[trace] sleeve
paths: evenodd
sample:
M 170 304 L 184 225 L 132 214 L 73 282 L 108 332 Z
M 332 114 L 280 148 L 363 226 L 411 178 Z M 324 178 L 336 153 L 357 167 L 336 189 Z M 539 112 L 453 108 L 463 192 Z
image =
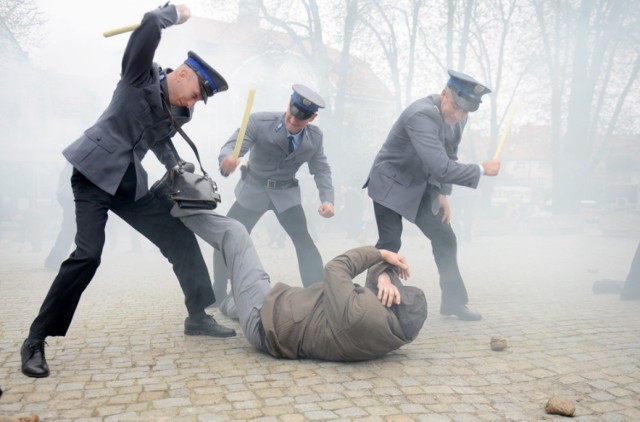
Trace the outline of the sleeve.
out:
M 174 5 L 167 4 L 165 6 L 146 13 L 143 18 L 139 27 L 131 34 L 123 56 L 121 74 L 122 80 L 133 86 L 143 86 L 151 77 L 149 70 L 153 62 L 153 58 L 161 38 L 161 30 L 173 25 L 177 22 L 177 12 Z
M 459 163 L 449 157 L 440 138 L 439 132 L 440 124 L 436 119 L 440 119 L 439 114 L 424 109 L 409 117 L 405 127 L 410 140 L 423 164 L 428 175 L 442 184 L 458 184 L 475 188 L 478 184 L 480 177 L 480 172 L 476 164 L 465 164 Z
M 251 115 L 249 119 L 243 140 L 241 149 L 238 157 L 243 157 L 251 149 L 255 142 L 257 133 L 256 126 L 256 120 L 254 115 Z M 235 148 L 237 137 L 240 129 L 238 128 L 221 148 L 218 159 L 220 165 L 226 156 L 232 155 Z
M 157 142 L 151 147 L 151 149 L 158 159 L 165 167 L 168 170 L 178 165 L 181 159 L 171 139 L 166 137 L 165 139 Z
M 322 304 L 329 308 L 326 313 L 329 318 L 341 318 L 346 315 L 357 318 L 365 312 L 365 295 L 366 289 L 353 283 L 355 277 L 367 269 L 382 260 L 379 250 L 372 246 L 365 246 L 350 250 L 336 257 L 325 266 L 324 281 L 325 285 L 324 293 L 326 297 Z M 345 325 L 339 321 L 332 321 L 336 326 Z M 361 310 L 357 311 L 359 306 Z
M 329 202 L 333 204 L 335 203 L 335 193 L 332 181 L 332 176 L 331 169 L 326 156 L 324 152 L 322 140 L 322 133 L 320 133 L 320 146 L 316 152 L 309 161 L 308 164 L 309 172 L 313 175 L 316 186 L 318 190 L 321 203 Z

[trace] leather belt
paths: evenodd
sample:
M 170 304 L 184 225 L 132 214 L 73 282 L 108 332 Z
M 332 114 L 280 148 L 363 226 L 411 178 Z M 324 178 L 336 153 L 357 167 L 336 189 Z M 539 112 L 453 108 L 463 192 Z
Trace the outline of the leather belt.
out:
M 287 180 L 276 180 L 268 178 L 263 178 L 259 176 L 250 170 L 248 166 L 241 166 L 240 171 L 241 169 L 242 178 L 251 182 L 257 185 L 266 187 L 268 189 L 284 189 L 298 186 L 298 179 L 294 178 Z

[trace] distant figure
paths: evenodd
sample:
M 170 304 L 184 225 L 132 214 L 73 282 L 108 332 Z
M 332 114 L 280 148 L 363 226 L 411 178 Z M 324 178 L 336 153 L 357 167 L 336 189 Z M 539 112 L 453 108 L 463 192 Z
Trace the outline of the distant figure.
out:
M 68 257 L 71 248 L 73 244 L 76 231 L 75 216 L 75 208 L 73 194 L 70 181 L 73 168 L 67 161 L 59 176 L 58 187 L 56 191 L 57 200 L 62 210 L 62 219 L 59 231 L 54 244 L 51 250 L 45 260 L 44 267 L 50 270 L 57 270 L 62 262 Z
M 430 239 L 436 264 L 439 270 L 442 295 L 440 313 L 444 315 L 454 315 L 463 320 L 481 320 L 481 315 L 467 308 L 468 296 L 457 262 L 457 239 L 450 225 L 451 212 L 447 196 L 452 192 L 452 184 L 476 188 L 482 175 L 495 176 L 499 172 L 500 162 L 496 160 L 486 161 L 481 164 L 463 164 L 457 162 L 457 153 L 468 114 L 478 109 L 483 95 L 492 91 L 469 76 L 450 70 L 448 83 L 441 92 L 415 101 L 401 113 L 376 157 L 365 185 L 373 202 L 379 237 L 376 247 L 396 252 L 400 250 L 404 218 L 413 223 Z
M 322 280 L 323 267 L 322 258 L 311 236 L 302 203 L 300 186 L 295 176 L 300 167 L 306 162 L 318 188 L 321 204 L 317 212 L 326 219 L 334 216 L 334 192 L 330 167 L 324 152 L 322 131 L 316 126 L 310 124 L 317 116 L 317 111 L 326 105 L 320 95 L 304 85 L 294 85 L 286 112 L 261 112 L 251 114 L 239 155 L 241 157 L 250 152 L 249 163 L 241 168 L 242 176 L 235 189 L 236 200 L 226 215 L 241 222 L 250 233 L 261 217 L 269 210 L 273 211 L 279 222 L 291 239 L 296 250 L 301 278 L 304 286 L 309 286 Z M 222 147 L 219 155 L 220 169 L 223 176 L 227 176 L 236 170 L 241 160 L 233 157 L 238 131 L 236 131 Z M 219 301 L 226 296 L 228 275 L 220 253 L 216 251 L 214 255 L 214 291 Z
M 611 293 L 620 295 L 621 300 L 640 300 L 640 243 L 639 243 L 630 267 L 626 280 L 620 280 L 604 279 L 595 282 L 592 289 L 594 293 L 599 294 Z
M 100 264 L 105 241 L 105 227 L 111 210 L 155 244 L 172 265 L 183 292 L 188 313 L 184 326 L 185 335 L 234 336 L 236 331 L 218 324 L 205 310 L 215 299 L 207 267 L 195 236 L 168 213 L 152 192 L 148 191 L 147 174 L 142 165 L 143 158 L 150 148 L 167 169 L 171 169 L 178 164 L 171 138 L 176 132 L 173 121 L 184 124 L 191 120 L 194 105 L 229 87 L 223 77 L 193 52 L 174 70 L 160 68 L 153 60 L 163 29 L 190 19 L 190 10 L 187 6 L 167 4 L 145 14 L 139 26 L 130 36 L 121 64 L 121 76 L 108 107 L 93 125 L 62 152 L 74 168 L 70 180 L 76 204 L 76 248 L 60 268 L 21 348 L 22 373 L 30 377 L 48 377 L 50 372 L 45 356 L 45 339 L 49 336 L 65 336 L 83 292 L 92 280 Z

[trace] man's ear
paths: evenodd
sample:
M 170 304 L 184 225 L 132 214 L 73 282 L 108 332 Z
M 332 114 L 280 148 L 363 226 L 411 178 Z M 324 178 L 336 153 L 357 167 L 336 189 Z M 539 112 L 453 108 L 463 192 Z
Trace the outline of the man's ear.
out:
M 187 80 L 189 79 L 191 70 L 187 67 L 186 66 L 179 69 L 178 74 L 179 78 L 183 80 Z
M 316 113 L 314 113 L 312 117 L 308 119 L 308 123 L 310 123 L 314 121 L 318 114 Z

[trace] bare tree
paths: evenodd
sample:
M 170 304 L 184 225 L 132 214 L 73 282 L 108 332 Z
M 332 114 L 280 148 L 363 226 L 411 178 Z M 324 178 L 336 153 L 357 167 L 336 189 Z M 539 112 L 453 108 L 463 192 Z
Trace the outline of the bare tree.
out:
M 340 123 L 344 121 L 345 98 L 347 83 L 349 72 L 349 67 L 351 47 L 355 29 L 359 18 L 359 0 L 345 0 L 346 14 L 344 24 L 343 39 L 338 66 L 337 76 L 334 118 L 336 122 Z
M 13 53 L 16 58 L 25 62 L 28 61 L 28 51 L 36 46 L 39 38 L 38 31 L 34 30 L 44 23 L 44 18 L 34 0 L 0 0 L 0 39 L 4 55 Z
M 317 0 L 296 0 L 269 2 L 258 0 L 262 18 L 274 27 L 287 33 L 292 41 L 295 51 L 303 56 L 315 70 L 318 76 L 318 81 L 322 84 L 319 89 L 324 96 L 331 91 L 329 75 L 329 64 L 327 47 L 324 41 L 323 30 L 323 24 Z M 295 13 L 300 11 L 304 13 Z
M 361 17 L 363 24 L 373 36 L 382 52 L 387 66 L 395 97 L 396 109 L 399 113 L 405 105 L 411 100 L 414 80 L 418 42 L 418 36 L 421 27 L 420 14 L 425 3 L 424 0 L 409 0 L 404 2 L 392 1 L 373 1 L 369 3 L 368 12 Z M 367 34 L 362 36 L 367 39 Z
M 615 129 L 615 124 L 626 97 L 638 74 L 637 57 L 634 65 L 620 67 L 614 63 L 619 62 L 619 56 L 629 52 L 618 47 L 626 30 L 637 35 L 639 5 L 632 0 L 609 1 L 605 0 L 583 0 L 579 2 L 560 2 L 540 0 L 533 0 L 542 38 L 551 87 L 551 112 L 553 159 L 553 212 L 557 214 L 578 214 L 580 201 L 586 193 L 592 179 L 588 171 L 593 170 L 601 156 L 592 156 L 592 149 L 601 127 L 605 128 L 605 138 L 610 139 Z M 614 91 L 612 81 L 613 76 L 627 80 L 623 90 Z M 605 104 L 617 97 L 617 105 Z M 613 108 L 613 113 L 603 113 L 607 107 Z

